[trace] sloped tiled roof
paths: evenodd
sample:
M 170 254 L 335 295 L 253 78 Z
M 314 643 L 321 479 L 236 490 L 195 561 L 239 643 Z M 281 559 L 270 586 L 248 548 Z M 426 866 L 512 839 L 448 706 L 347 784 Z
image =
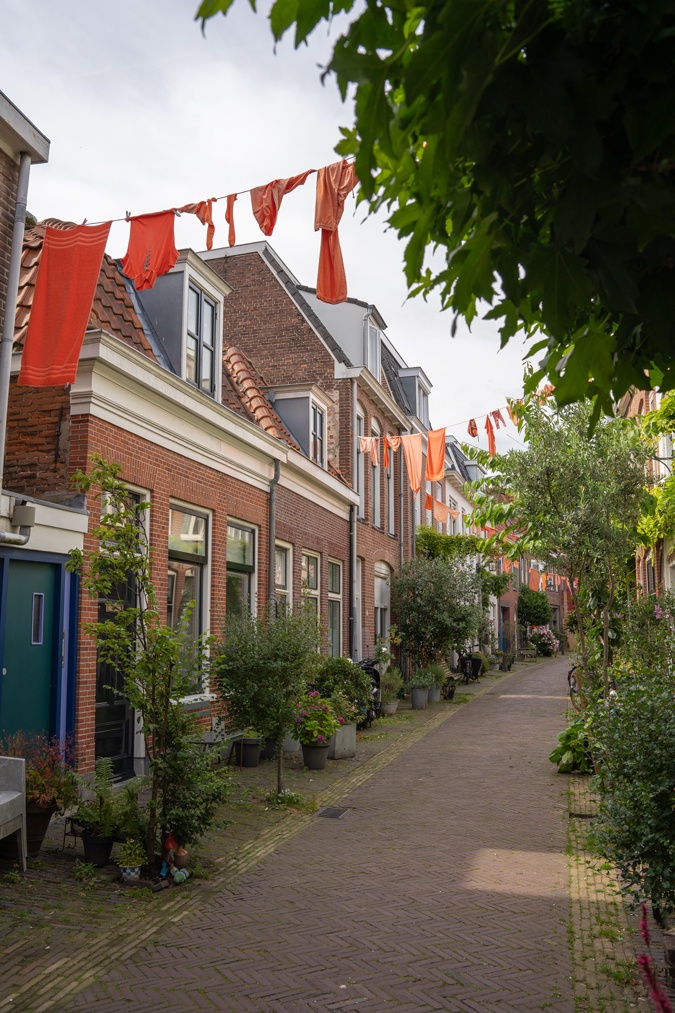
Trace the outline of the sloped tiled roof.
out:
M 286 442 L 294 449 L 301 451 L 300 446 L 288 430 L 264 394 L 262 388 L 266 383 L 245 353 L 235 346 L 231 346 L 224 353 L 223 359 L 226 376 L 230 382 L 232 390 L 236 393 L 253 420 L 271 435 Z
M 104 256 L 87 329 L 102 329 L 133 347 L 152 359 L 156 358 L 127 292 L 124 280 L 115 261 L 107 255 Z M 71 228 L 73 224 L 54 219 L 47 219 L 25 233 L 21 262 L 13 347 L 17 350 L 22 349 L 30 315 L 46 226 L 65 229 Z

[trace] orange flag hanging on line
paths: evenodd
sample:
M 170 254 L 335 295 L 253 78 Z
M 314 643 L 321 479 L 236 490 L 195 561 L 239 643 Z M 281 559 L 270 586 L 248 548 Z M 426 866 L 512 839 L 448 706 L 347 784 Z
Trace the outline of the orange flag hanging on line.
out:
M 470 419 L 468 426 L 468 434 L 475 439 L 478 435 L 478 428 L 475 419 Z
M 225 220 L 229 227 L 228 232 L 228 243 L 230 247 L 234 246 L 236 243 L 236 238 L 234 216 L 234 205 L 238 195 L 235 193 L 227 196 L 226 201 Z
M 436 522 L 443 524 L 447 524 L 449 515 L 449 507 L 437 499 L 433 499 L 433 517 Z
M 414 495 L 420 490 L 421 484 L 422 462 L 423 438 L 421 433 L 404 435 L 400 437 L 402 447 L 408 472 L 410 487 Z
M 265 185 L 252 188 L 250 192 L 252 210 L 262 232 L 267 236 L 271 236 L 275 227 L 280 207 L 284 196 L 305 183 L 308 176 L 316 170 L 310 169 L 298 175 L 283 179 L 276 179 Z
M 211 250 L 213 246 L 213 241 L 215 230 L 212 213 L 212 205 L 218 198 L 212 198 L 198 203 L 188 204 L 174 210 L 180 213 L 191 213 L 196 215 L 201 223 L 207 226 L 207 237 L 206 242 L 207 250 Z
M 496 453 L 496 445 L 495 434 L 490 415 L 487 415 L 485 421 L 485 428 L 488 440 L 488 452 L 493 457 Z
M 446 427 L 434 430 L 430 430 L 427 434 L 427 441 L 426 480 L 434 482 L 440 481 L 443 479 L 445 467 L 445 447 Z
M 343 160 L 318 170 L 315 213 L 315 231 L 321 230 L 321 241 L 316 294 L 319 300 L 332 304 L 343 303 L 347 298 L 347 282 L 338 234 L 338 226 L 342 216 L 346 197 L 358 183 L 353 164 Z
M 19 385 L 41 387 L 74 382 L 82 343 L 93 303 L 111 222 L 95 226 L 79 226 L 67 229 L 46 227 L 18 380 Z

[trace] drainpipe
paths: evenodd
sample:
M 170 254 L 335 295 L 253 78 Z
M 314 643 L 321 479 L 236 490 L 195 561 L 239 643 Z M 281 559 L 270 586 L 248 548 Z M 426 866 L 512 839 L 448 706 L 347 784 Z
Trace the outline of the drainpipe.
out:
M 356 626 L 356 616 L 355 612 L 357 596 L 356 579 L 357 575 L 357 559 L 358 505 L 352 505 L 350 509 L 350 644 L 350 655 L 353 660 L 356 654 L 358 638 L 358 632 Z M 358 386 L 356 378 L 352 378 L 352 480 L 353 488 L 356 492 L 358 484 L 358 457 L 357 414 Z
M 28 505 L 24 500 L 21 504 L 15 503 L 10 522 L 14 527 L 19 527 L 19 532 L 0 531 L 0 543 L 21 546 L 26 544 L 29 540 L 32 528 L 35 524 L 36 510 L 35 506 Z
M 404 560 L 404 482 L 403 453 L 401 448 L 398 455 L 399 461 L 399 550 L 400 564 L 402 567 Z M 399 427 L 399 436 L 403 434 Z
M 0 341 L 0 492 L 3 484 L 9 391 L 19 278 L 24 235 L 28 187 L 31 162 L 31 156 L 24 151 L 21 155 L 20 163 L 12 242 L 6 292 L 6 301 L 2 337 Z M 0 541 L 16 544 L 25 544 L 30 534 L 30 529 L 27 534 L 13 535 L 8 532 Z M 25 541 L 16 541 L 23 537 Z
M 349 550 L 350 577 L 349 586 L 349 649 L 350 657 L 354 658 L 356 646 L 355 586 L 356 568 L 356 557 L 357 507 L 353 503 L 350 507 Z
M 274 460 L 274 475 L 270 482 L 269 491 L 269 520 L 268 543 L 268 611 L 270 611 L 275 598 L 275 548 L 276 526 L 276 487 L 279 481 L 280 475 L 280 460 Z

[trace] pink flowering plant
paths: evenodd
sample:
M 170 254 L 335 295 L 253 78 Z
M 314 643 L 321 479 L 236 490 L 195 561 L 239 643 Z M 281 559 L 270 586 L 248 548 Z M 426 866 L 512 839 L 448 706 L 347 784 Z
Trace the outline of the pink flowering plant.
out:
M 299 710 L 296 718 L 294 735 L 303 745 L 326 745 L 339 728 L 340 723 L 327 699 L 321 697 L 318 691 L 312 691 L 302 698 Z
M 539 653 L 545 656 L 550 656 L 555 655 L 560 645 L 560 642 L 551 629 L 545 626 L 541 626 L 531 631 L 530 639 Z

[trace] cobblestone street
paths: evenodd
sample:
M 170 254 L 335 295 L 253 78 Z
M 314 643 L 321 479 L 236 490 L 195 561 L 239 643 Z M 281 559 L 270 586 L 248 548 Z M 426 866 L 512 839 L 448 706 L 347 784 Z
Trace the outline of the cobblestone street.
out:
M 111 954 L 107 973 L 59 1002 L 30 1007 L 73 1013 L 104 1013 L 127 1009 L 135 1011 L 252 1010 L 476 1011 L 573 1010 L 572 972 L 566 938 L 569 910 L 566 854 L 566 779 L 559 778 L 546 758 L 565 710 L 565 659 L 530 667 L 488 687 L 481 697 L 438 723 L 386 766 L 338 800 L 348 811 L 339 821 L 312 816 L 237 881 L 170 916 L 151 944 L 136 941 Z

